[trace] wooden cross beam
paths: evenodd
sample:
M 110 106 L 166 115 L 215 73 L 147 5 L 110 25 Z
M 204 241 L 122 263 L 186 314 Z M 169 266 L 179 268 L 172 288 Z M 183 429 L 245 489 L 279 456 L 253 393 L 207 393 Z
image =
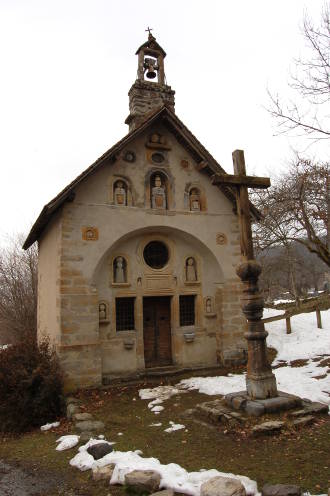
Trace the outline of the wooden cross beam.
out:
M 250 204 L 248 194 L 248 188 L 258 188 L 264 189 L 270 187 L 270 179 L 266 177 L 247 176 L 246 173 L 244 154 L 244 150 L 235 150 L 232 155 L 233 157 L 234 175 L 220 174 L 215 174 L 212 179 L 212 183 L 216 185 L 221 184 L 227 186 L 234 187 L 236 191 L 236 198 L 237 210 L 239 218 L 241 251 L 242 255 L 245 260 L 254 260 L 251 223 Z

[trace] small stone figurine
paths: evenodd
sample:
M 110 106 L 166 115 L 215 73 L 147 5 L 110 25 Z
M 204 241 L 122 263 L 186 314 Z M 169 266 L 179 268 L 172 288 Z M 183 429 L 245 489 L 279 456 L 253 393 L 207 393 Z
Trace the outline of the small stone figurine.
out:
M 200 195 L 198 190 L 196 189 L 192 189 L 190 192 L 190 210 L 193 211 L 199 211 L 201 210 L 200 201 Z
M 116 184 L 115 191 L 114 190 L 115 204 L 118 205 L 126 205 L 126 192 L 124 187 L 124 183 L 122 181 L 118 181 Z
M 207 298 L 206 301 L 206 313 L 212 313 L 212 303 L 211 298 Z
M 104 303 L 100 303 L 99 306 L 99 320 L 102 321 L 106 320 L 107 316 L 106 308 L 106 304 Z
M 197 276 L 196 271 L 195 262 L 194 258 L 190 257 L 187 259 L 186 266 L 186 280 L 189 282 L 197 281 Z
M 155 209 L 166 209 L 166 195 L 164 187 L 163 188 L 161 178 L 158 174 L 155 178 L 154 186 L 152 189 L 152 208 Z
M 114 263 L 115 267 L 114 276 L 114 282 L 117 283 L 125 283 L 126 281 L 124 266 L 124 258 L 119 256 L 119 257 L 116 258 Z

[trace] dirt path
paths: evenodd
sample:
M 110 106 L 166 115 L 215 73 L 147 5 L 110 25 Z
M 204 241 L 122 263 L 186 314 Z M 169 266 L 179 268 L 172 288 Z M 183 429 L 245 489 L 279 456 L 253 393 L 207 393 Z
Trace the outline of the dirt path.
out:
M 29 470 L 7 464 L 0 460 L 0 496 L 45 496 L 49 491 L 54 489 L 59 486 L 59 480 L 44 474 L 42 476 L 37 470 Z

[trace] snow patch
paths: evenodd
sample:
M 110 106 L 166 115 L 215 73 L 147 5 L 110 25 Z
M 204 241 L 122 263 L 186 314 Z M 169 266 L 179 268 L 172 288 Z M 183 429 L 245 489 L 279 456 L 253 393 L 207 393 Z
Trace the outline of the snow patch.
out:
M 57 447 L 56 448 L 57 451 L 63 451 L 69 449 L 70 449 L 78 444 L 80 436 L 76 435 L 66 435 L 61 437 L 55 442 L 59 443 Z
M 172 421 L 169 421 L 170 427 L 164 430 L 164 432 L 170 433 L 171 432 L 176 431 L 181 429 L 185 429 L 185 425 L 180 424 L 176 424 Z
M 70 461 L 70 465 L 76 467 L 82 471 L 88 470 L 94 467 L 102 467 L 111 463 L 116 465 L 111 479 L 110 484 L 119 484 L 123 485 L 125 481 L 125 475 L 134 470 L 153 470 L 159 473 L 161 477 L 160 489 L 172 489 L 176 492 L 183 493 L 193 496 L 200 496 L 200 488 L 203 483 L 213 477 L 218 476 L 224 476 L 240 480 L 244 486 L 248 496 L 252 496 L 257 495 L 258 491 L 256 482 L 244 476 L 236 475 L 229 473 L 223 473 L 216 470 L 205 470 L 198 472 L 188 472 L 178 464 L 173 463 L 166 465 L 161 464 L 157 458 L 141 458 L 139 450 L 126 452 L 114 451 L 108 454 L 101 459 L 94 461 L 93 457 L 86 452 L 85 447 L 81 447 L 79 453 Z
M 60 424 L 59 420 L 58 422 L 48 423 L 40 427 L 41 432 L 42 431 L 46 431 L 51 429 L 54 428 L 58 427 Z

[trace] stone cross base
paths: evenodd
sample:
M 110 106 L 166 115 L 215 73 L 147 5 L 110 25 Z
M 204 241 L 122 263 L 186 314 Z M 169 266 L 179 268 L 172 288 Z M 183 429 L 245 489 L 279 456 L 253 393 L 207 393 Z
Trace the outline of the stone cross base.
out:
M 246 391 L 242 391 L 229 394 L 225 396 L 225 401 L 227 405 L 236 410 L 243 410 L 246 414 L 254 416 L 260 416 L 267 413 L 275 413 L 290 410 L 302 406 L 302 400 L 300 397 L 283 392 L 278 391 L 276 397 L 264 399 L 250 399 Z

